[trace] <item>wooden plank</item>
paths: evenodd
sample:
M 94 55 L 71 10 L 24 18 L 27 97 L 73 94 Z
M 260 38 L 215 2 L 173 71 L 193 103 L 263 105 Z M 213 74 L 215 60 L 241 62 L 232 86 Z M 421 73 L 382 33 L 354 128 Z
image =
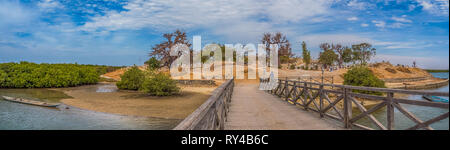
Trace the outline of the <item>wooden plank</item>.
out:
M 368 114 L 370 114 L 375 111 L 385 106 L 386 104 L 387 103 L 383 102 L 379 104 L 378 104 L 375 106 L 371 108 L 365 112 L 362 113 L 357 116 L 352 118 L 350 121 L 350 122 L 354 122 L 360 119 Z
M 423 124 L 423 121 L 419 118 L 415 116 L 415 115 L 411 113 L 406 109 L 403 107 L 398 103 L 393 103 L 393 104 L 400 112 L 413 121 L 417 124 Z M 428 129 L 428 130 L 432 130 L 433 129 L 429 126 L 424 127 Z
M 399 103 L 414 105 L 422 106 L 433 107 L 440 108 L 449 109 L 449 103 L 432 102 L 427 101 L 413 100 L 404 99 L 394 98 L 393 101 Z
M 427 121 L 422 124 L 418 124 L 408 129 L 409 130 L 414 130 L 419 129 L 423 127 L 425 127 L 435 122 L 445 119 L 449 117 L 449 112 L 445 113 L 441 115 Z

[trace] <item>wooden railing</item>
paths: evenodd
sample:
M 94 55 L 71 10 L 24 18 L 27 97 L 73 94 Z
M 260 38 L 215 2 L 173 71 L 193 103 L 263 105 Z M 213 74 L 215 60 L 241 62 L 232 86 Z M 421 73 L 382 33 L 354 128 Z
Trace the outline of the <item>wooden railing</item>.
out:
M 175 127 L 174 130 L 223 130 L 229 108 L 229 104 L 230 104 L 234 86 L 234 78 L 224 83 L 213 91 L 211 96 L 198 108 L 191 114 Z
M 278 84 L 277 88 L 269 91 L 272 94 L 274 94 L 291 103 L 300 106 L 306 110 L 310 110 L 319 113 L 321 118 L 325 116 L 339 121 L 343 123 L 345 128 L 359 127 L 357 128 L 372 130 L 373 128 L 357 123 L 357 121 L 365 117 L 367 117 L 378 129 L 387 130 L 392 130 L 395 128 L 394 123 L 394 109 L 396 109 L 416 124 L 406 129 L 412 130 L 425 128 L 424 129 L 433 130 L 429 125 L 449 117 L 449 104 L 447 103 L 433 102 L 400 98 L 395 98 L 394 95 L 396 93 L 404 95 L 408 94 L 415 95 L 444 96 L 448 97 L 450 93 L 446 92 L 420 91 L 416 90 L 408 90 L 381 88 L 364 87 L 343 85 L 326 84 L 310 82 L 287 80 L 278 80 Z M 439 108 L 443 108 L 446 112 L 431 119 L 423 121 L 405 108 L 403 104 Z M 386 108 L 386 123 L 384 124 L 371 113 Z M 374 107 L 366 108 L 358 99 L 377 100 L 381 102 L 372 106 Z M 382 96 L 364 94 L 353 92 L 353 90 L 379 92 Z M 353 105 L 355 105 L 360 113 L 354 116 L 352 115 L 353 111 Z

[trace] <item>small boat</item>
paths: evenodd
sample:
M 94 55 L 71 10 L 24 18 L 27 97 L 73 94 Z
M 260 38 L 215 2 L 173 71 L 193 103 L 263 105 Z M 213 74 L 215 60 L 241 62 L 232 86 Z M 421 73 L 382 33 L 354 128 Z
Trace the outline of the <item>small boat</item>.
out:
M 446 99 L 436 96 L 423 95 L 423 99 L 424 98 L 430 101 L 434 102 L 438 102 L 449 103 L 449 101 L 450 100 Z
M 15 102 L 20 103 L 33 105 L 47 107 L 55 107 L 61 104 L 59 103 L 52 103 L 37 101 L 33 100 L 29 100 L 20 98 L 16 98 L 7 96 L 3 96 L 2 95 L 3 99 L 13 102 Z

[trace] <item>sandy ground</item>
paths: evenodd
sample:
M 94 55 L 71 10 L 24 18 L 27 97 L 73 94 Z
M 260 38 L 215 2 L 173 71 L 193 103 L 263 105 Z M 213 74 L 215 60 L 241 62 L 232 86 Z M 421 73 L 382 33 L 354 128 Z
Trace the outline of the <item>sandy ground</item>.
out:
M 62 89 L 65 93 L 73 98 L 61 100 L 63 103 L 83 109 L 115 114 L 126 115 L 149 117 L 169 118 L 178 119 L 183 119 L 189 115 L 209 98 L 211 92 L 217 87 L 182 87 L 181 95 L 175 96 L 164 97 L 148 96 L 138 92 L 132 91 L 124 91 L 105 93 L 98 93 L 91 89 L 94 86 L 83 86 L 79 87 Z

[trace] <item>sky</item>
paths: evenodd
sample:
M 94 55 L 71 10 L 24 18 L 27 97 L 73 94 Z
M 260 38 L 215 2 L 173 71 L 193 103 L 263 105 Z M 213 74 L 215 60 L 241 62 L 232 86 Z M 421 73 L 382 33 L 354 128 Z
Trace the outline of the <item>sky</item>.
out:
M 430 69 L 449 69 L 449 0 L 286 0 L 181 0 L 131 0 L 127 1 L 117 0 L 0 0 L 0 62 L 8 62 L 29 61 L 39 63 L 69 63 L 111 65 L 121 66 L 125 65 L 142 64 L 147 59 L 152 47 L 164 40 L 161 34 L 173 32 L 178 29 L 186 32 L 190 41 L 194 35 L 202 35 L 202 46 L 212 43 L 233 44 L 259 44 L 264 32 L 281 32 L 286 35 L 292 45 L 294 53 L 301 57 L 301 42 L 305 40 L 313 58 L 317 58 L 320 51 L 319 44 L 324 42 L 337 43 L 348 46 L 363 42 L 371 43 L 377 50 L 377 55 L 371 61 L 389 61 L 393 64 L 411 65 L 414 60 L 419 67 Z

